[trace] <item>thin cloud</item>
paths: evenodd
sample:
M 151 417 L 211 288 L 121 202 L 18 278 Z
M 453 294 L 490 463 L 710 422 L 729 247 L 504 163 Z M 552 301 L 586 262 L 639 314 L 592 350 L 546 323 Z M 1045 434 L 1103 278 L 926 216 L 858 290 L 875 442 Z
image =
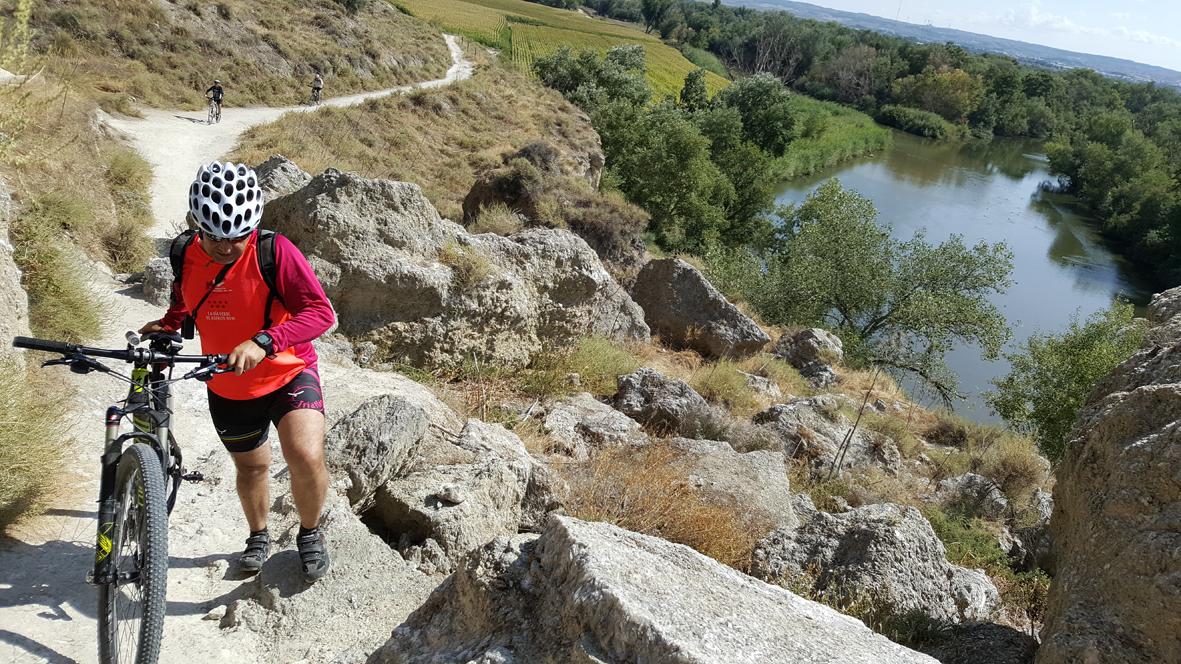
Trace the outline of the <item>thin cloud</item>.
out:
M 1118 26 L 1110 28 L 1085 25 L 1078 23 L 1071 18 L 1043 10 L 1037 1 L 1022 9 L 1010 10 L 1001 16 L 998 23 L 1012 27 L 1048 30 L 1069 34 L 1105 38 L 1116 38 L 1150 45 L 1181 48 L 1181 41 L 1169 37 L 1144 30 L 1132 29 L 1125 26 Z M 1126 13 L 1118 12 L 1112 15 L 1124 20 L 1130 16 Z

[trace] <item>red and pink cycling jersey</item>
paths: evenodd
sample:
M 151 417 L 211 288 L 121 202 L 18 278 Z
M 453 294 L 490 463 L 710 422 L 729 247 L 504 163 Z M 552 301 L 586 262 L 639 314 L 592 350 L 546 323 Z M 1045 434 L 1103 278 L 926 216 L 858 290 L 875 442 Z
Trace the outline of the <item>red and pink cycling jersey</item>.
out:
M 252 236 L 244 252 L 215 288 L 214 280 L 224 266 L 215 262 L 202 248 L 200 241 L 191 242 L 185 254 L 180 288 L 174 286 L 170 308 L 160 323 L 166 330 L 177 331 L 190 309 L 209 294 L 195 317 L 204 353 L 228 353 L 261 330 L 268 333 L 274 341 L 275 354 L 241 376 L 231 373 L 215 376 L 208 386 L 218 395 L 230 399 L 251 399 L 268 394 L 285 385 L 306 368 L 315 371 L 318 359 L 311 341 L 326 332 L 335 321 L 334 311 L 317 278 L 303 254 L 285 237 L 278 235 L 275 242 L 276 286 L 277 295 L 270 311 L 271 328 L 263 330 L 264 309 L 268 300 L 268 288 L 259 269 L 256 253 L 258 231 Z

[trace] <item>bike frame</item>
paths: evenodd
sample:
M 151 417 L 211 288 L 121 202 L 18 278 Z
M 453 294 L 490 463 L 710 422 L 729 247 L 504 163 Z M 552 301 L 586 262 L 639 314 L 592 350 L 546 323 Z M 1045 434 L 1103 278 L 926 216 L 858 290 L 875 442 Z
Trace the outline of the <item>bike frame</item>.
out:
M 105 443 L 101 461 L 101 471 L 97 528 L 95 565 L 91 579 L 95 584 L 114 584 L 128 580 L 115 578 L 110 555 L 115 544 L 110 537 L 117 514 L 116 475 L 119 461 L 128 442 L 144 441 L 155 450 L 164 469 L 166 486 L 171 478 L 172 484 L 167 503 L 167 510 L 170 515 L 178 493 L 181 476 L 181 452 L 171 434 L 171 414 L 173 410 L 171 387 L 167 382 L 171 372 L 166 375 L 163 369 L 170 368 L 167 364 L 154 364 L 141 387 L 134 386 L 130 388 L 133 396 L 137 389 L 145 390 L 149 396 L 148 400 L 131 406 L 132 399 L 128 398 L 128 409 L 113 405 L 107 409 L 105 417 Z M 123 419 L 131 414 L 151 423 L 150 430 L 135 430 L 120 434 Z M 136 363 L 136 369 L 144 369 L 146 364 Z

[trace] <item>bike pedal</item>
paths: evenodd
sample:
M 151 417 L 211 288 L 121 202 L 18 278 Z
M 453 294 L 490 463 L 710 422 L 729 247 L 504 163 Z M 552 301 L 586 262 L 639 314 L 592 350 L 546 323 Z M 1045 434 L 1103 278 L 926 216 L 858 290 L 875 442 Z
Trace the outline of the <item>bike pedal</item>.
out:
M 180 475 L 180 478 L 185 481 L 192 483 L 198 483 L 204 481 L 204 475 L 199 471 L 194 471 Z

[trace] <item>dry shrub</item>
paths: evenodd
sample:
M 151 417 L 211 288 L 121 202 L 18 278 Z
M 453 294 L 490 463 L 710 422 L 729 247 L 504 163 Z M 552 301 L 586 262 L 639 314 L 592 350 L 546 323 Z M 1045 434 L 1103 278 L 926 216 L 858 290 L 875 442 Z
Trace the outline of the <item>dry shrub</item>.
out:
M 743 571 L 749 568 L 751 551 L 761 535 L 769 530 L 769 525 L 755 522 L 747 510 L 710 499 L 697 492 L 687 481 L 687 461 L 675 450 L 665 445 L 654 444 L 640 449 L 605 449 L 587 463 L 571 465 L 563 470 L 570 487 L 566 508 L 571 515 L 585 520 L 607 522 L 629 530 L 655 536 L 688 546 L 718 561 Z
M 1005 436 L 983 456 L 980 473 L 994 481 L 1010 500 L 1018 500 L 1031 494 L 1034 489 L 1044 486 L 1049 480 L 1049 465 L 1045 459 L 1039 455 L 1035 442 L 1029 438 L 1012 434 Z
M 908 402 L 909 398 L 889 374 L 880 371 L 840 368 L 838 371 L 840 379 L 835 391 L 846 394 L 855 398 L 859 401 L 869 392 L 869 402 L 873 403 L 877 398 L 887 402 L 896 401 Z
M 925 432 L 927 441 L 954 448 L 945 452 L 933 451 L 930 455 L 933 463 L 932 480 L 938 480 L 970 472 L 980 474 L 994 481 L 1011 501 L 1021 501 L 1036 488 L 1044 486 L 1050 481 L 1050 465 L 1039 454 L 1034 440 L 1003 428 L 975 423 L 949 414 L 939 414 L 939 420 Z
M 0 484 L 0 533 L 16 522 L 41 512 L 57 489 L 68 446 L 68 421 L 63 405 L 67 400 L 60 382 L 50 386 L 44 377 L 29 375 L 12 357 L 0 361 L 0 473 L 5 478 Z
M 689 383 L 699 393 L 709 401 L 724 406 L 737 415 L 748 415 L 768 405 L 748 383 L 746 378 L 739 370 L 737 363 L 723 360 L 711 365 L 702 366 L 690 378 Z
M 507 236 L 518 232 L 523 228 L 524 224 L 520 217 L 506 205 L 502 203 L 495 203 L 486 207 L 482 208 L 475 222 L 468 227 L 469 232 L 476 234 L 485 233 L 493 233 L 498 235 Z

